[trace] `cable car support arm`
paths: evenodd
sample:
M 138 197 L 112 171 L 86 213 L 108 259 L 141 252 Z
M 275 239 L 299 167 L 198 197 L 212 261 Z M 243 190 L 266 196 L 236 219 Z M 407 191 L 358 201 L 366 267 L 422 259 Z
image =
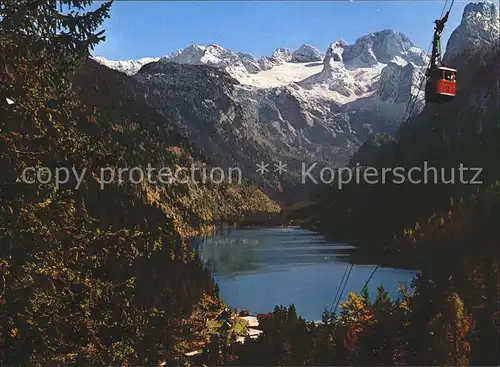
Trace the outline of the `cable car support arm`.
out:
M 429 66 L 429 70 L 434 70 L 442 65 L 441 44 L 441 37 L 445 24 L 448 19 L 449 13 L 450 11 L 448 10 L 444 17 L 440 19 L 435 21 L 435 30 L 433 38 L 432 47 L 432 51 L 431 58 Z

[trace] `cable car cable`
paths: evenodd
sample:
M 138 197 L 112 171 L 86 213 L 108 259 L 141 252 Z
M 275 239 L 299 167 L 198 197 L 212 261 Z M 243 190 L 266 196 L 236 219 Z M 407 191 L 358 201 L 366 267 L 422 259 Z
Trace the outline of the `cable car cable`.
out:
M 348 264 L 345 270 L 334 299 L 330 308 L 330 312 L 333 305 L 337 299 L 334 311 L 335 314 L 341 299 L 342 295 L 344 292 L 349 278 L 353 268 L 353 264 Z M 397 136 L 399 136 L 399 133 L 405 121 L 406 115 L 408 112 L 408 121 L 410 117 L 423 86 L 426 79 L 425 80 L 425 76 L 421 81 L 419 89 L 417 93 L 414 97 L 409 100 L 404 113 L 397 132 Z M 366 289 L 369 283 L 381 265 L 379 263 L 374 269 L 365 283 L 363 287 L 360 292 L 361 293 Z M 493 88 L 497 84 L 495 83 L 490 89 L 480 104 L 478 108 L 478 113 L 482 105 Z M 443 16 L 448 0 L 446 0 L 441 13 L 440 20 Z M 454 0 L 452 0 L 449 8 L 448 13 L 450 12 L 454 4 Z M 432 46 L 432 41 L 427 52 L 428 55 Z M 349 268 L 349 272 L 347 274 L 347 279 L 345 276 L 348 268 Z M 345 280 L 343 287 L 342 284 L 345 277 Z M 340 286 L 342 290 L 339 295 Z M 430 60 L 427 67 L 427 69 L 430 65 Z
M 337 291 L 329 309 L 330 313 L 331 312 L 336 301 L 338 296 L 339 296 L 340 288 L 341 288 L 349 268 L 349 263 L 347 263 L 341 280 L 337 289 Z
M 344 293 L 346 286 L 348 282 L 348 280 L 353 269 L 353 265 L 351 262 L 350 266 L 349 271 L 341 292 L 338 299 L 333 313 L 335 313 L 338 307 L 343 293 Z
M 361 293 L 366 289 L 369 283 L 376 272 L 380 266 L 380 264 L 378 264 L 374 269 L 368 279 L 365 283 L 363 287 L 360 292 Z
M 451 10 L 454 4 L 455 0 L 452 0 L 451 3 L 450 8 L 449 6 L 448 12 L 451 12 Z
M 422 90 L 424 84 L 426 80 L 425 76 L 421 81 L 418 92 L 409 100 L 406 108 L 396 133 L 396 141 L 399 140 L 400 131 L 405 124 L 411 117 L 411 113 L 412 113 L 419 95 Z M 449 0 L 446 0 L 442 10 L 439 18 L 442 18 Z M 447 12 L 451 12 L 455 0 L 452 0 Z M 432 40 L 427 53 L 428 55 L 432 46 Z M 427 69 L 429 68 L 431 59 L 429 63 L 426 68 Z M 407 115 L 408 119 L 406 120 Z
M 346 265 L 343 276 L 340 283 L 339 283 L 335 297 L 331 304 L 330 309 L 329 311 L 331 312 L 333 308 L 335 303 L 336 303 L 337 299 L 340 295 L 340 291 L 344 283 L 350 264 L 351 263 L 346 263 Z
M 411 112 L 412 112 L 417 100 L 425 81 L 425 75 L 421 82 L 419 89 L 415 96 L 411 98 L 408 102 L 406 110 L 400 123 L 400 127 L 404 124 L 406 117 L 408 111 L 408 120 L 411 116 Z M 439 19 L 440 18 L 441 19 L 442 18 L 445 11 L 448 0 L 446 0 L 441 12 Z M 426 55 L 428 55 L 429 54 L 432 47 L 432 40 L 427 51 Z M 451 7 L 453 6 L 454 0 L 453 0 L 448 12 L 451 11 Z M 430 65 L 430 59 L 429 62 L 426 67 L 426 69 L 428 69 Z M 408 107 L 411 105 L 411 108 Z

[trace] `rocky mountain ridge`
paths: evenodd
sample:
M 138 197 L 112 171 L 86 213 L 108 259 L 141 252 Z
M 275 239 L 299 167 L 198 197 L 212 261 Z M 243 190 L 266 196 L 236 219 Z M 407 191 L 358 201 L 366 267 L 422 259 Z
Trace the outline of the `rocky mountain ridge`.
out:
M 467 53 L 471 55 L 483 48 L 492 46 L 499 41 L 500 25 L 500 15 L 498 6 L 494 3 L 490 2 L 481 2 L 479 3 L 470 3 L 464 9 L 460 25 L 453 31 L 448 41 L 443 59 L 444 64 L 452 63 L 454 58 L 461 54 Z
M 133 75 L 137 73 L 143 66 L 149 63 L 158 61 L 161 58 L 155 57 L 157 58 L 151 57 L 147 57 L 136 60 L 109 60 L 105 58 L 101 57 L 94 57 L 93 59 L 99 63 L 107 67 L 124 73 L 128 75 Z
M 133 77 L 145 85 L 150 92 L 145 97 L 153 107 L 159 109 L 173 120 L 181 130 L 210 156 L 223 165 L 240 164 L 255 178 L 255 164 L 264 161 L 271 164 L 275 161 L 287 162 L 290 166 L 289 177 L 279 177 L 271 172 L 264 180 L 273 190 L 282 191 L 284 186 L 296 185 L 300 175 L 300 162 L 308 164 L 314 162 L 330 166 L 344 166 L 353 154 L 369 136 L 379 132 L 394 133 L 402 119 L 409 101 L 415 99 L 414 115 L 419 114 L 424 106 L 422 82 L 429 57 L 414 45 L 404 34 L 390 30 L 383 30 L 359 38 L 353 45 L 340 41 L 333 42 L 323 55 L 312 46 L 304 45 L 294 51 L 284 48 L 277 49 L 272 56 L 257 60 L 250 54 L 234 52 L 215 45 L 201 46 L 193 45 L 142 67 Z M 449 40 L 445 57 L 452 63 L 455 54 L 473 47 L 484 47 L 499 40 L 494 25 L 499 10 L 493 5 L 480 3 L 467 5 L 461 24 Z

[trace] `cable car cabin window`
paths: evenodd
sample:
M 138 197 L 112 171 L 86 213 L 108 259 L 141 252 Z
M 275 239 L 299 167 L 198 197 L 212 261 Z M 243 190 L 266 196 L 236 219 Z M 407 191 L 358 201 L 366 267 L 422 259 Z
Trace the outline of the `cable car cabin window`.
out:
M 451 71 L 443 71 L 443 78 L 444 80 L 453 81 L 455 82 L 455 73 Z

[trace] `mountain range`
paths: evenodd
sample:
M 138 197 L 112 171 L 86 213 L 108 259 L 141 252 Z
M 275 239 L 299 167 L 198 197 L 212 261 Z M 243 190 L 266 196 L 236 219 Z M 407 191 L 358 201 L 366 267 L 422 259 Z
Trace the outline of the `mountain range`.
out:
M 352 45 L 340 40 L 332 42 L 324 53 L 310 45 L 303 45 L 297 49 L 278 48 L 272 55 L 258 59 L 247 53 L 233 51 L 214 44 L 205 46 L 191 45 L 168 56 L 125 61 L 113 61 L 94 56 L 94 61 L 121 72 L 142 85 L 147 92 L 136 95 L 150 106 L 169 118 L 179 130 L 219 166 L 240 166 L 249 178 L 260 182 L 268 194 L 275 196 L 298 184 L 301 163 L 336 167 L 345 165 L 366 139 L 380 132 L 394 134 L 406 115 L 409 102 L 416 101 L 410 115 L 419 115 L 425 106 L 422 83 L 430 57 L 410 41 L 406 35 L 393 30 L 383 30 L 360 37 Z M 457 58 L 499 42 L 499 9 L 494 3 L 471 3 L 465 7 L 461 23 L 453 32 L 448 42 L 443 61 L 452 68 Z M 280 161 L 288 163 L 288 172 L 282 176 L 270 172 L 263 178 L 255 172 L 255 165 L 261 161 L 271 164 Z

